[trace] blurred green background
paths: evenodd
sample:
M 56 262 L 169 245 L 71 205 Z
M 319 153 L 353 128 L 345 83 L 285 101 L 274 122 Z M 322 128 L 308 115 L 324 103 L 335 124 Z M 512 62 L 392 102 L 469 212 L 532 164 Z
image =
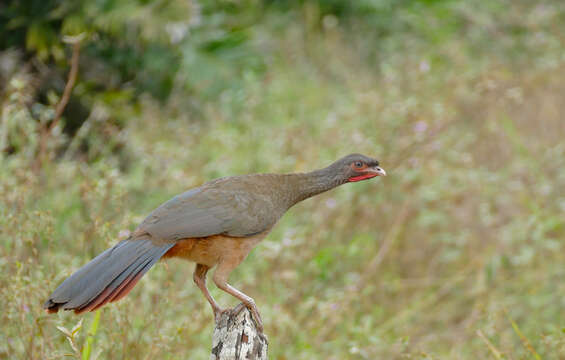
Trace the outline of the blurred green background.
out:
M 219 176 L 259 172 L 296 172 L 319 168 L 348 153 L 359 152 L 379 158 L 389 177 L 342 187 L 295 206 L 231 276 L 231 283 L 256 299 L 264 320 L 273 359 L 565 359 L 565 2 L 561 0 L 387 0 L 207 1 L 185 0 L 10 0 L 0 3 L 0 358 L 56 359 L 65 357 L 111 359 L 206 359 L 209 355 L 214 316 L 191 278 L 193 264 L 172 260 L 155 266 L 125 300 L 103 308 L 100 315 L 44 314 L 41 303 L 64 278 L 134 228 L 147 213 L 171 196 Z M 60 120 L 54 115 L 70 73 L 72 46 L 64 42 L 81 35 L 78 77 Z M 236 305 L 236 300 L 210 285 L 212 293 L 223 305 Z M 77 324 L 85 320 L 73 335 L 63 333 Z

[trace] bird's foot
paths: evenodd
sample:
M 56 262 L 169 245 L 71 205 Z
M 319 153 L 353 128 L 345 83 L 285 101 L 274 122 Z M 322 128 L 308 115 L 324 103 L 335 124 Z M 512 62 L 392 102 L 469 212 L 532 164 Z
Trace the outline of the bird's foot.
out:
M 252 305 L 248 307 L 242 303 L 240 303 L 232 310 L 232 314 L 234 315 L 238 315 L 243 309 L 247 308 L 250 310 L 252 317 L 254 323 L 258 332 L 258 336 L 263 340 L 265 344 L 268 344 L 268 340 L 266 336 L 263 331 L 264 330 L 262 320 L 256 307 Z
M 220 307 L 212 309 L 214 310 L 214 316 L 216 324 L 219 320 L 220 320 L 223 315 L 223 314 L 231 312 L 232 310 L 228 308 L 229 309 L 221 309 Z
M 243 309 L 248 308 L 250 311 L 257 330 L 266 342 L 266 339 L 263 334 L 263 329 L 264 331 L 262 320 L 257 308 L 254 304 L 248 305 L 250 306 L 240 303 L 232 309 L 228 308 L 228 309 L 215 308 L 214 311 L 215 323 L 219 322 L 221 318 L 225 313 L 229 313 L 230 316 L 238 316 Z
M 255 323 L 256 327 L 260 334 L 263 334 L 263 329 L 264 331 L 262 320 L 258 310 L 255 304 L 253 303 L 246 305 L 242 303 L 238 304 L 233 310 L 233 314 L 236 315 L 240 313 L 243 309 L 247 307 L 250 311 L 252 316 L 252 318 Z
M 244 308 L 245 310 L 245 305 L 242 303 L 240 303 L 232 309 L 233 316 L 234 315 L 238 315 Z

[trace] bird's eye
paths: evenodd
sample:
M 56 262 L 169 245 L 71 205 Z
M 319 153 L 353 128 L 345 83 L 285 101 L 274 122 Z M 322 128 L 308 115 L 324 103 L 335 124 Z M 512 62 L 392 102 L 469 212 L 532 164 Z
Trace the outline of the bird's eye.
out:
M 364 165 L 363 164 L 361 161 L 356 161 L 354 164 L 355 167 L 360 168 Z

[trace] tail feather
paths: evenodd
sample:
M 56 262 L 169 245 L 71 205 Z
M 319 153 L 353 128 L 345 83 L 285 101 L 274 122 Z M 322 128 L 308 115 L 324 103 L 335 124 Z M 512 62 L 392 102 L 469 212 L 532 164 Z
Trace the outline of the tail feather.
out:
M 114 302 L 119 300 L 128 294 L 136 284 L 139 280 L 149 269 L 153 264 L 149 263 L 148 262 L 138 273 L 131 277 L 128 277 L 127 281 L 124 286 L 117 291 L 115 293 L 109 301 Z
M 110 302 L 116 301 L 127 295 L 138 281 L 160 257 L 160 256 L 154 260 L 151 258 L 145 258 L 140 261 L 137 261 L 133 264 L 109 284 L 103 291 L 87 304 L 78 309 L 75 309 L 75 313 L 80 313 L 88 311 L 93 311 Z M 124 293 L 123 294 L 124 289 L 129 289 Z M 123 296 L 119 296 L 122 292 Z
M 128 293 L 138 281 L 174 244 L 157 246 L 148 238 L 143 239 L 125 240 L 103 252 L 64 281 L 53 293 L 43 306 L 49 312 L 56 312 L 61 308 L 65 310 L 73 310 L 78 313 L 94 310 L 111 301 L 117 301 Z
M 115 295 L 118 289 L 122 288 L 129 283 L 130 278 L 135 275 L 138 270 L 145 265 L 150 262 L 150 259 L 143 259 L 141 266 L 139 263 L 139 258 L 125 270 L 108 285 L 104 289 L 103 291 L 87 303 L 74 310 L 76 314 L 80 313 L 94 310 L 106 304 L 111 296 Z
M 145 242 L 138 244 L 130 240 L 125 243 L 120 243 L 115 246 L 109 256 L 104 259 L 105 261 L 97 262 L 95 266 L 89 268 L 90 263 L 78 270 L 80 271 L 84 268 L 88 268 L 88 272 L 83 276 L 74 282 L 68 281 L 74 286 L 68 290 L 75 290 L 72 297 L 65 306 L 65 309 L 76 309 L 87 304 L 97 296 L 115 279 L 133 264 L 141 258 L 145 256 L 148 251 L 147 248 L 151 246 L 150 242 Z M 72 280 L 73 275 L 67 280 Z M 66 284 L 64 281 L 61 287 Z

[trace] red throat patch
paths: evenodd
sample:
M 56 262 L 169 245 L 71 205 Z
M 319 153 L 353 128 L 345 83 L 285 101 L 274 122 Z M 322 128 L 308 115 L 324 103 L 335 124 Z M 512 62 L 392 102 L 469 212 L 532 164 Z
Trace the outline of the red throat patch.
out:
M 366 174 L 353 177 L 351 177 L 347 180 L 350 182 L 356 182 L 367 179 L 372 178 L 378 176 L 378 174 L 374 173 L 366 173 Z

